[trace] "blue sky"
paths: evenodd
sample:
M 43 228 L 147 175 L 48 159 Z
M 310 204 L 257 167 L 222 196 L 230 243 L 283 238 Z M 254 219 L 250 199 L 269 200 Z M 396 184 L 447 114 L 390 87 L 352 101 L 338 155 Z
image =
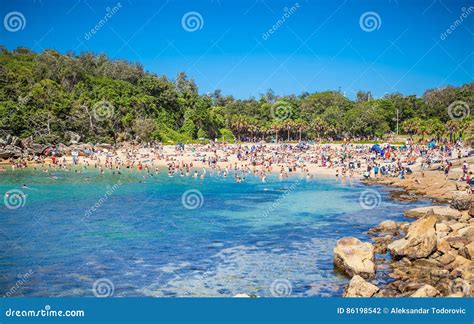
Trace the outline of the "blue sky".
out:
M 370 90 L 376 98 L 392 92 L 420 95 L 427 89 L 449 85 L 461 85 L 474 80 L 474 10 L 472 1 L 456 0 L 354 0 L 348 1 L 218 0 L 172 0 L 168 1 L 134 0 L 109 1 L 101 0 L 1 0 L 0 13 L 3 23 L 0 30 L 0 43 L 11 49 L 21 45 L 38 51 L 51 47 L 63 53 L 67 51 L 105 53 L 110 57 L 140 62 L 146 70 L 173 77 L 182 70 L 196 81 L 202 94 L 218 89 L 239 98 L 258 96 L 269 88 L 282 95 L 340 89 L 351 99 L 358 90 Z M 23 29 L 13 32 L 6 29 L 5 17 L 14 10 L 24 16 Z M 197 31 L 187 31 L 194 26 L 183 25 L 182 18 L 189 12 L 199 12 Z M 95 27 L 111 8 L 117 7 L 119 2 L 121 7 L 90 38 L 85 34 Z M 361 16 L 369 12 L 375 12 L 375 29 L 361 21 Z M 442 39 L 441 35 L 464 13 L 466 17 L 452 32 Z M 282 24 L 277 23 L 286 11 L 288 16 Z M 273 27 L 273 34 L 263 34 Z

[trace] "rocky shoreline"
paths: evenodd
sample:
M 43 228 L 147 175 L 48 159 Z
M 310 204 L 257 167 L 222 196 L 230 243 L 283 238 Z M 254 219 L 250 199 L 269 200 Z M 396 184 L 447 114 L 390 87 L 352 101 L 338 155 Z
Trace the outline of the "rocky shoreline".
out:
M 412 201 L 423 197 L 432 199 L 437 205 L 406 210 L 407 222 L 384 221 L 376 227 L 369 230 L 368 234 L 372 242 L 364 242 L 352 237 L 340 238 L 334 250 L 334 267 L 351 278 L 344 291 L 344 297 L 474 297 L 474 206 L 471 194 L 460 190 L 456 183 L 442 178 L 438 172 L 430 171 L 428 175 L 423 176 L 418 172 L 407 179 L 387 178 L 371 180 L 369 182 L 404 188 L 390 195 L 394 199 Z M 389 281 L 385 284 L 374 282 L 376 272 L 388 268 Z
M 30 160 L 35 156 L 44 158 L 51 157 L 53 154 L 57 157 L 70 156 L 72 151 L 74 150 L 78 152 L 79 156 L 86 156 L 87 151 L 91 151 L 101 149 L 113 150 L 115 146 L 105 143 L 94 144 L 90 143 L 79 143 L 78 140 L 71 140 L 68 145 L 60 143 L 56 145 L 48 144 L 42 144 L 34 143 L 32 137 L 29 137 L 25 139 L 21 139 L 15 136 L 8 135 L 4 138 L 0 138 L 0 160 L 17 159 L 26 159 Z
M 22 140 L 14 136 L 8 135 L 4 138 L 0 138 L 0 159 L 15 159 L 25 157 L 29 155 L 47 155 L 47 151 L 51 146 L 39 144 L 35 144 L 31 138 L 29 139 Z

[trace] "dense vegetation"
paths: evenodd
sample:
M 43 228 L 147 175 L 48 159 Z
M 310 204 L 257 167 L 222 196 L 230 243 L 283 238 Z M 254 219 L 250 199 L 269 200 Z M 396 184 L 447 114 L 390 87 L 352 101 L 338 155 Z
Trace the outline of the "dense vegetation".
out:
M 120 60 L 110 60 L 104 55 L 84 53 L 77 56 L 71 53 L 63 55 L 53 50 L 47 50 L 37 54 L 23 47 L 12 51 L 0 47 L 0 137 L 9 134 L 23 138 L 31 136 L 36 142 L 49 143 L 67 142 L 71 139 L 86 142 L 103 142 L 112 143 L 131 140 L 145 141 L 156 140 L 167 143 L 200 139 L 224 138 L 229 141 L 250 139 L 287 140 L 330 138 L 334 139 L 351 138 L 366 139 L 383 136 L 397 131 L 397 110 L 400 133 L 415 134 L 422 138 L 435 137 L 459 138 L 468 129 L 472 129 L 472 118 L 452 119 L 448 112 L 448 106 L 459 99 L 468 107 L 474 107 L 474 82 L 460 87 L 449 87 L 427 91 L 422 97 L 402 95 L 398 93 L 389 94 L 379 99 L 373 99 L 370 92 L 359 92 L 355 101 L 349 100 L 338 91 L 328 91 L 282 97 L 278 97 L 271 90 L 257 98 L 238 100 L 230 96 L 225 96 L 218 90 L 211 94 L 199 95 L 197 85 L 182 72 L 173 80 L 147 72 L 139 65 Z

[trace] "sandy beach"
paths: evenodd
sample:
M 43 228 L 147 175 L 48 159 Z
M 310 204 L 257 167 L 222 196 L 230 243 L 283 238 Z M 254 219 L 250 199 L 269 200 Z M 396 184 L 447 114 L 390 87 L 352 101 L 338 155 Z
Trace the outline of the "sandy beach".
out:
M 369 151 L 374 144 L 332 144 L 312 145 L 303 150 L 298 149 L 296 144 L 242 143 L 244 144 L 216 144 L 200 145 L 196 144 L 186 145 L 184 149 L 178 149 L 173 145 L 161 145 L 153 148 L 136 146 L 127 143 L 116 149 L 109 145 L 91 145 L 85 144 L 73 145 L 62 150 L 61 154 L 54 158 L 50 156 L 39 159 L 28 158 L 23 160 L 28 166 L 34 167 L 66 169 L 73 166 L 81 166 L 101 168 L 105 170 L 110 170 L 123 168 L 152 169 L 165 167 L 180 168 L 184 167 L 198 169 L 217 169 L 230 171 L 273 172 L 285 174 L 305 174 L 309 176 L 337 176 L 341 178 L 345 175 L 352 178 L 362 178 L 367 166 L 377 163 L 381 166 L 396 163 L 413 171 L 420 169 L 422 157 L 393 152 L 389 159 L 378 156 Z M 1 164 L 6 168 L 16 164 L 4 160 Z M 347 165 L 341 163 L 341 159 L 345 160 Z M 354 166 L 349 166 L 349 162 L 354 162 Z M 375 176 L 372 168 L 370 174 Z M 77 156 L 74 162 L 73 154 Z

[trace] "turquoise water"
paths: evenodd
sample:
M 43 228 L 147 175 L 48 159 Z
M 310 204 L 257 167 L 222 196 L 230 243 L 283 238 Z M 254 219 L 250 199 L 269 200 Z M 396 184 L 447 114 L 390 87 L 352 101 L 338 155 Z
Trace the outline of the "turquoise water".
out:
M 369 210 L 363 209 L 359 203 L 360 194 L 368 187 L 357 182 L 342 184 L 326 178 L 306 180 L 295 177 L 282 181 L 271 175 L 265 184 L 249 175 L 245 182 L 237 184 L 232 177 L 224 178 L 212 175 L 203 180 L 189 177 L 168 177 L 165 171 L 154 177 L 143 177 L 144 172 L 126 172 L 122 175 L 98 174 L 95 170 L 82 173 L 56 171 L 54 180 L 47 173 L 28 171 L 0 173 L 0 193 L 4 196 L 7 191 L 18 188 L 27 195 L 18 209 L 10 209 L 1 204 L 0 253 L 0 294 L 12 296 L 93 296 L 93 285 L 98 279 L 107 278 L 114 286 L 113 296 L 232 296 L 239 293 L 250 293 L 262 296 L 272 296 L 272 282 L 284 280 L 291 285 L 289 296 L 340 296 L 347 279 L 333 271 L 332 250 L 337 240 L 344 236 L 355 236 L 367 241 L 366 230 L 386 219 L 405 220 L 401 212 L 410 206 L 388 200 L 384 187 L 371 187 L 380 191 L 382 199 L 379 206 Z M 199 190 L 200 194 L 188 197 L 183 204 L 183 194 L 189 190 Z M 21 189 L 22 184 L 27 184 L 28 189 Z M 196 209 L 184 208 L 190 204 Z M 386 280 L 380 274 L 378 280 Z

